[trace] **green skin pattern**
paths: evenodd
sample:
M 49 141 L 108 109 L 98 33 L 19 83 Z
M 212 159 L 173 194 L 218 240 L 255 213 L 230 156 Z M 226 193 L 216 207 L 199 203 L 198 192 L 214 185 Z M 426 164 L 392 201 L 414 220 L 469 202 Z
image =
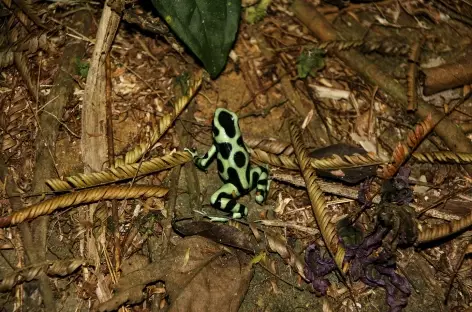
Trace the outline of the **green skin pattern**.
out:
M 224 183 L 211 197 L 210 201 L 212 206 L 226 212 L 231 213 L 233 218 L 240 218 L 247 215 L 247 207 L 236 202 L 237 198 L 248 193 L 253 189 L 257 189 L 256 196 L 256 202 L 262 204 L 265 200 L 268 194 L 270 185 L 269 172 L 267 167 L 251 166 L 249 160 L 249 153 L 247 148 L 243 141 L 239 125 L 238 118 L 236 114 L 226 109 L 219 108 L 215 111 L 212 125 L 213 139 L 213 144 L 204 156 L 200 157 L 196 152 L 184 149 L 192 154 L 196 166 L 205 172 L 216 157 L 219 176 Z

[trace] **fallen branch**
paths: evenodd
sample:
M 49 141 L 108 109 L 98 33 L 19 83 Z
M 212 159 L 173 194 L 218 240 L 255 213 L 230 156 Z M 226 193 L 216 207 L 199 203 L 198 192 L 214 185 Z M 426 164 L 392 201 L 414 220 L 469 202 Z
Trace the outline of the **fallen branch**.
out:
M 468 55 L 456 62 L 430 68 L 421 69 L 424 87 L 423 91 L 424 95 L 431 95 L 435 93 L 469 84 L 472 84 L 472 58 Z

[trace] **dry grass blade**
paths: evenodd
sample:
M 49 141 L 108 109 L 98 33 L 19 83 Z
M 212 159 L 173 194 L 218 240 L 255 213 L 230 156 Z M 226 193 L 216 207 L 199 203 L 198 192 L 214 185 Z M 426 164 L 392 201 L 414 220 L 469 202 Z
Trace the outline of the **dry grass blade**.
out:
M 410 45 L 399 42 L 390 38 L 382 38 L 376 38 L 372 40 L 365 41 L 362 47 L 362 51 L 365 53 L 370 53 L 375 51 L 387 55 L 407 55 L 410 51 Z
M 405 162 L 409 155 L 409 151 L 407 147 L 403 144 L 402 143 L 398 143 L 398 144 L 394 151 L 392 156 L 393 160 L 392 163 L 385 165 L 381 174 L 383 179 L 388 179 L 394 176 L 402 164 Z
M 472 163 L 472 154 L 468 153 L 456 153 L 449 151 L 435 151 L 437 152 L 417 153 L 412 153 L 412 159 L 418 162 L 429 163 L 433 163 L 440 162 L 445 163 L 468 164 Z
M 399 143 L 395 149 L 393 153 L 393 157 L 392 163 L 386 165 L 383 170 L 382 175 L 383 178 L 388 179 L 392 178 L 396 174 L 398 170 L 408 159 L 411 155 L 413 151 L 417 148 L 422 141 L 431 131 L 434 127 L 432 122 L 431 113 L 424 120 L 417 124 L 414 130 L 409 132 L 405 143 Z
M 446 223 L 435 225 L 429 228 L 421 229 L 417 240 L 417 244 L 430 242 L 439 239 L 441 239 L 464 230 L 472 225 L 472 213 L 467 216 L 459 220 L 455 220 L 449 223 Z
M 253 149 L 251 152 L 251 157 L 254 161 L 267 164 L 278 167 L 294 170 L 298 170 L 299 168 L 298 163 L 296 158 L 292 156 L 276 155 L 272 153 L 269 153 L 259 149 Z
M 433 128 L 432 119 L 431 115 L 428 115 L 427 118 L 422 121 L 415 127 L 414 132 L 412 131 L 408 134 L 407 143 L 409 148 L 412 149 L 416 148 L 426 136 L 432 129 Z
M 175 104 L 174 109 L 171 113 L 164 116 L 160 119 L 157 130 L 155 129 L 151 137 L 150 142 L 144 142 L 139 144 L 132 150 L 126 153 L 125 157 L 117 157 L 115 160 L 115 167 L 123 166 L 125 164 L 130 164 L 135 163 L 145 154 L 147 150 L 151 149 L 158 141 L 164 133 L 168 130 L 175 120 L 182 112 L 186 106 L 190 101 L 196 93 L 200 86 L 202 82 L 202 75 L 199 75 L 196 79 L 191 86 L 189 86 L 187 95 L 180 97 Z
M 280 140 L 276 140 L 260 138 L 249 137 L 245 137 L 244 141 L 246 145 L 254 149 L 259 149 L 269 153 L 280 155 L 278 154 L 288 155 L 286 156 L 293 154 L 293 148 L 289 142 L 285 142 Z
M 325 197 L 319 186 L 315 180 L 316 176 L 314 168 L 310 164 L 310 159 L 307 155 L 301 136 L 301 133 L 296 121 L 292 120 L 289 124 L 290 134 L 295 153 L 299 163 L 303 178 L 304 178 L 315 218 L 317 224 L 326 246 L 331 255 L 334 259 L 337 266 L 342 273 L 343 271 L 343 263 L 345 251 L 343 247 L 339 245 L 338 240 L 337 233 L 335 225 L 330 222 L 331 219 L 327 213 Z
M 79 259 L 75 259 L 71 260 L 54 261 L 50 263 L 47 269 L 46 274 L 50 276 L 66 276 L 72 273 L 78 268 L 87 263 L 83 260 Z
M 37 52 L 40 47 L 43 50 L 48 50 L 47 34 L 44 32 L 37 34 L 31 34 L 24 38 L 6 47 L 0 48 L 0 53 L 27 52 L 30 54 Z
M 13 0 L 2 0 L 2 2 L 6 8 L 8 8 L 20 23 L 27 29 L 29 29 L 30 20 L 26 14 L 20 9 L 17 9 L 17 5 L 13 5 Z
M 421 49 L 422 44 L 423 46 L 423 41 L 414 44 L 412 47 L 409 59 L 410 62 L 407 75 L 407 92 L 408 102 L 407 111 L 414 111 L 418 108 L 417 93 L 418 67 L 418 63 Z
M 30 3 L 25 1 L 26 0 L 13 0 L 13 1 L 29 19 L 34 22 L 37 26 L 42 28 L 45 29 L 45 25 L 41 22 L 40 18 L 35 14 L 35 9 L 32 8 Z M 19 18 L 24 25 L 27 26 L 28 22 L 24 19 L 26 18 Z M 15 14 L 18 18 L 17 11 L 17 10 L 14 10 Z M 11 1 L 2 1 L 6 3 Z
M 129 179 L 172 168 L 176 166 L 184 164 L 192 160 L 192 155 L 187 152 L 177 152 L 161 157 L 156 157 L 141 163 L 135 163 L 107 169 L 103 171 L 66 177 L 65 180 L 61 179 L 50 179 L 46 180 L 46 184 L 55 191 L 66 191 L 75 188 L 87 188 L 91 187 Z
M 312 159 L 311 163 L 314 168 L 321 169 L 334 169 L 355 168 L 376 165 L 383 164 L 387 162 L 374 154 L 369 154 L 363 155 L 356 153 L 357 154 L 341 156 L 334 154 L 333 156 L 324 158 L 316 159 Z
M 379 52 L 380 53 L 390 55 L 405 55 L 409 53 L 410 49 L 408 45 L 393 41 L 385 40 L 385 38 L 377 39 L 364 41 L 362 40 L 343 40 L 325 41 L 316 46 L 317 48 L 322 49 L 343 51 L 346 50 L 359 48 L 365 53 Z
M 353 49 L 364 45 L 364 42 L 361 40 L 335 40 L 333 41 L 326 41 L 321 43 L 317 45 L 317 48 L 322 49 L 329 49 L 327 50 L 335 49 L 340 51 L 345 50 Z
M 14 212 L 11 215 L 0 218 L 0 228 L 15 225 L 27 220 L 33 219 L 39 216 L 50 214 L 56 210 L 62 208 L 96 202 L 102 200 L 118 199 L 119 200 L 131 198 L 146 197 L 162 197 L 166 195 L 169 189 L 155 186 L 108 186 L 91 189 L 78 191 L 73 193 L 63 195 L 49 199 Z
M 317 169 L 334 170 L 348 168 L 356 168 L 360 167 L 384 164 L 388 162 L 375 155 L 371 154 L 362 155 L 360 154 L 354 154 L 352 155 L 347 155 L 343 156 L 335 155 L 329 157 L 316 159 L 310 158 L 312 166 Z M 274 166 L 294 170 L 298 170 L 299 168 L 297 159 L 292 156 L 276 155 L 257 149 L 251 151 L 252 159 L 257 162 L 264 163 Z
M 27 281 L 30 281 L 37 278 L 40 273 L 45 273 L 50 276 L 65 276 L 70 274 L 80 267 L 86 263 L 86 261 L 79 259 L 71 259 L 73 260 L 68 260 L 48 261 L 47 263 L 37 264 L 29 267 L 23 268 L 7 275 L 5 277 L 0 283 L 0 292 L 4 292 L 9 291 L 15 287 L 15 286 Z
M 15 153 L 21 145 L 21 141 L 26 139 L 26 129 L 33 127 L 29 118 L 29 115 L 24 111 L 29 109 L 26 99 L 23 97 L 11 100 L 8 104 L 7 98 L 1 97 L 0 102 L 4 102 L 3 110 L 0 114 L 0 134 L 2 143 L 1 146 L 1 151 L 6 155 L 10 154 L 11 155 Z
M 31 77 L 32 76 L 30 72 L 28 61 L 28 60 L 24 52 L 16 52 L 12 55 L 14 55 L 14 62 L 16 67 L 28 88 L 28 90 L 35 100 L 38 100 L 37 88 Z

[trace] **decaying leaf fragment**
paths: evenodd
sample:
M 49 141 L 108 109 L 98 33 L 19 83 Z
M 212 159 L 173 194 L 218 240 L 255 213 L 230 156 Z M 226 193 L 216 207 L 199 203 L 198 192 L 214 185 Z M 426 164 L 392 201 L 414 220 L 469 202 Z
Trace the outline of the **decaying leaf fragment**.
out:
M 212 222 L 202 221 L 196 221 L 188 219 L 189 220 L 180 220 L 173 223 L 173 227 L 176 232 L 184 236 L 198 235 L 209 239 L 217 243 L 237 248 L 250 253 L 254 253 L 256 249 L 256 241 L 234 226 Z
M 240 251 L 236 251 L 231 254 L 224 250 L 221 245 L 199 236 L 185 237 L 163 258 L 144 267 L 121 277 L 114 295 L 112 299 L 99 305 L 97 311 L 114 311 L 124 304 L 138 303 L 144 300 L 143 291 L 146 285 L 161 281 L 165 282 L 170 304 L 168 311 L 238 311 L 240 305 L 248 288 L 252 275 L 252 270 L 249 263 L 251 258 Z M 185 259 L 187 254 L 189 260 Z

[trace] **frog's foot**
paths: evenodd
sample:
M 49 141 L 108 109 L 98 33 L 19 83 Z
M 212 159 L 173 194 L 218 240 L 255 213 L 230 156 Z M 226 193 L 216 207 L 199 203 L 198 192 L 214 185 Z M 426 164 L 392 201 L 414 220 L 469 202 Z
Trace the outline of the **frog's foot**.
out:
M 255 183 L 256 190 L 256 201 L 258 204 L 262 204 L 264 202 L 268 195 L 270 187 L 271 180 L 269 179 L 269 175 L 268 168 L 266 167 L 256 167 L 251 170 L 251 173 L 254 178 L 253 183 Z
M 213 201 L 213 197 L 212 195 L 211 202 L 212 206 L 223 211 L 230 213 L 231 217 L 237 219 L 241 218 L 247 215 L 248 212 L 247 207 L 241 204 L 237 203 L 235 199 L 219 196 L 219 197 L 214 203 Z M 227 195 L 222 195 L 225 196 Z
M 239 191 L 238 191 L 237 187 L 230 183 L 225 184 L 212 195 L 210 201 L 212 206 L 223 211 L 230 213 L 232 217 L 236 219 L 241 218 L 247 215 L 248 210 L 245 206 L 236 202 L 235 197 L 239 197 L 240 195 Z
M 198 157 L 198 153 L 194 150 L 192 150 L 188 148 L 184 148 L 184 151 L 189 152 L 192 156 L 194 158 Z
M 231 219 L 230 218 L 222 217 L 215 217 L 209 216 L 210 221 L 213 222 L 227 222 Z
M 231 219 L 225 217 L 221 217 L 211 216 L 206 213 L 206 212 L 198 210 L 195 210 L 193 211 L 209 219 L 210 219 L 211 222 L 227 222 Z
M 258 204 L 262 204 L 266 199 L 268 195 L 270 186 L 271 180 L 264 180 L 263 182 L 261 181 L 257 184 L 256 201 Z

